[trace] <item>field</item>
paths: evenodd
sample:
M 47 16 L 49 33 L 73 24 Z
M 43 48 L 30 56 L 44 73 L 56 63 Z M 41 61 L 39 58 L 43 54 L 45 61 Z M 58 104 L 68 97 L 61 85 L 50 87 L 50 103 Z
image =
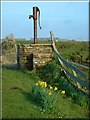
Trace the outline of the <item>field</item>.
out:
M 79 118 L 86 119 L 84 118 L 89 119 L 89 100 L 88 96 L 79 91 L 75 88 L 69 83 L 64 75 L 61 70 L 61 66 L 59 64 L 57 57 L 54 57 L 53 61 L 48 64 L 47 66 L 40 68 L 36 70 L 30 71 L 26 69 L 18 69 L 16 65 L 8 64 L 10 65 L 2 65 L 2 117 L 5 118 L 53 118 L 69 118 L 67 119 L 73 118 L 77 119 Z M 65 42 L 60 41 L 58 44 L 58 42 L 56 43 L 59 53 L 66 59 L 73 61 L 73 57 L 76 57 L 75 62 L 80 61 L 78 62 L 88 66 L 89 65 L 88 58 L 89 54 L 88 53 L 89 47 L 88 42 L 65 41 Z M 47 83 L 48 87 L 45 88 L 44 87 L 44 92 L 47 88 L 47 90 L 51 89 L 49 87 L 52 86 L 53 90 L 56 86 L 57 90 L 56 91 L 52 90 L 52 94 L 50 99 L 50 95 L 47 96 L 47 99 L 46 98 L 43 104 L 46 105 L 45 101 L 48 100 L 49 105 L 48 103 L 49 108 L 47 109 L 46 110 L 44 105 L 43 108 L 42 107 L 42 103 L 41 105 L 42 99 L 39 102 L 37 98 L 40 98 L 39 94 L 33 94 L 36 98 L 33 98 L 32 93 L 32 88 L 36 89 L 38 86 L 36 86 L 39 81 L 43 81 Z M 50 104 L 50 100 L 52 99 L 56 101 L 53 107 Z M 27 43 L 28 45 L 28 42 L 24 41 L 17 41 L 17 45 L 19 43 L 24 44 L 22 43 Z M 46 94 L 45 92 L 44 94 L 42 87 L 40 86 L 39 85 L 42 95 Z M 66 91 L 63 95 L 61 91 Z M 44 43 L 48 43 L 46 40 Z M 87 74 L 89 73 L 86 70 Z M 54 97 L 54 98 L 51 97 L 55 96 Z

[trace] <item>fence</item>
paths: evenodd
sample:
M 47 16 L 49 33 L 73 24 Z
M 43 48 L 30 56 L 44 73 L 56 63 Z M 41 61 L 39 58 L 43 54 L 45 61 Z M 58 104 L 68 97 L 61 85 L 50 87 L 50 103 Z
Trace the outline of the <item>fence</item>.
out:
M 85 68 L 83 69 L 88 69 L 89 71 L 90 68 L 76 63 L 71 62 L 73 63 L 71 63 L 67 61 L 61 56 L 56 48 L 55 43 L 54 36 L 52 32 L 50 32 L 51 39 L 52 43 L 53 49 L 55 53 L 58 57 L 58 59 L 61 65 L 66 76 L 71 82 L 72 83 L 79 88 L 85 92 L 89 92 L 90 87 L 89 86 L 89 82 L 87 82 L 87 75 L 74 66 L 75 65 L 81 67 Z M 82 88 L 83 85 L 87 90 L 88 91 L 84 91 Z M 75 83 L 77 84 L 74 84 Z

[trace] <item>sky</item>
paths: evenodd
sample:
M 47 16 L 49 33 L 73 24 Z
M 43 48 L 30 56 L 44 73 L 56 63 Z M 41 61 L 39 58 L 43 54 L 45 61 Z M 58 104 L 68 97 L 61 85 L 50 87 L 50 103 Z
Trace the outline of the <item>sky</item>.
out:
M 22 38 L 29 39 L 33 38 L 33 19 L 29 19 L 29 15 L 32 15 L 33 13 L 33 7 L 36 6 L 40 9 L 40 20 L 42 29 L 39 29 L 38 23 L 37 26 L 38 30 L 37 31 L 37 37 L 40 38 L 45 38 L 50 37 L 50 31 L 52 31 L 55 37 L 57 37 L 61 39 L 68 39 L 72 40 L 73 39 L 78 40 L 82 40 L 86 41 L 89 40 L 89 2 L 67 2 L 57 2 L 55 1 L 51 2 L 46 1 L 46 2 L 41 1 L 39 2 L 35 1 L 31 2 L 32 1 L 24 2 L 26 1 L 22 2 L 2 2 L 1 18 L 2 32 L 2 38 L 4 38 L 8 35 L 13 33 L 16 39 L 17 38 Z

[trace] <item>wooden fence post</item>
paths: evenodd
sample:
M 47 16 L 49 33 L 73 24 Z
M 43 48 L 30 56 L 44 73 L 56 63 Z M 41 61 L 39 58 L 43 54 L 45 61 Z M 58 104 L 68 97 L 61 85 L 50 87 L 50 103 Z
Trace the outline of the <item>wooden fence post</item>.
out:
M 75 77 L 77 77 L 77 75 L 75 71 L 73 69 L 72 71 Z M 77 81 L 76 83 L 77 87 L 80 88 L 81 88 L 81 86 Z M 68 58 L 67 61 L 68 63 Z
M 17 50 L 17 65 L 19 69 L 20 67 L 20 45 L 18 43 Z
M 75 71 L 73 69 L 72 71 L 75 77 L 77 77 L 77 75 Z M 81 86 L 77 81 L 76 83 L 78 88 L 81 88 Z

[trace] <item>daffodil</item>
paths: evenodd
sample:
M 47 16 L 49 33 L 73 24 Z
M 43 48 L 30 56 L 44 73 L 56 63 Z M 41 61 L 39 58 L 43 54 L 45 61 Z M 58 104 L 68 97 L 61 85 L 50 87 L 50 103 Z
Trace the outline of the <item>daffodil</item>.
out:
M 50 90 L 49 95 L 51 95 L 52 94 Z
M 43 82 L 41 81 L 40 80 L 39 84 L 42 88 L 43 85 Z
M 65 90 L 63 90 L 62 89 L 61 94 L 65 94 Z
M 47 87 L 47 83 L 45 81 L 44 83 L 45 87 Z
M 53 89 L 52 85 L 51 87 L 50 85 L 50 90 Z
M 43 81 L 40 81 L 38 82 L 41 87 L 47 87 L 47 83 Z
M 56 87 L 54 88 L 55 92 L 58 88 Z
M 39 81 L 39 85 L 42 87 L 44 87 L 44 82 L 43 81 Z

